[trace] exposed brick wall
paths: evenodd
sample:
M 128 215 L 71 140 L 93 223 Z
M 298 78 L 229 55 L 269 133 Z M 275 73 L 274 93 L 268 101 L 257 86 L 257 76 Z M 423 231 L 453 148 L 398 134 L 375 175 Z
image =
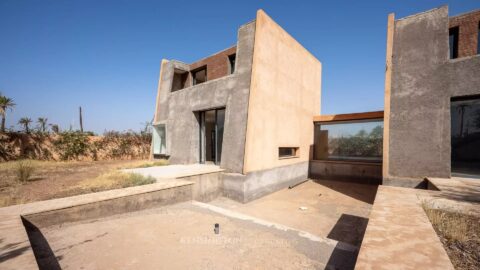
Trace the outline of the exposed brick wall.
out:
M 475 11 L 449 18 L 449 27 L 459 27 L 458 53 L 459 58 L 461 57 L 472 56 L 480 53 L 480 52 L 477 52 L 478 40 L 478 31 L 480 19 L 480 10 Z
M 190 64 L 190 71 L 200 67 L 207 65 L 207 81 L 213 80 L 224 76 L 228 75 L 230 71 L 229 64 L 228 56 L 236 53 L 236 46 L 231 47 L 206 58 L 200 60 L 194 63 Z

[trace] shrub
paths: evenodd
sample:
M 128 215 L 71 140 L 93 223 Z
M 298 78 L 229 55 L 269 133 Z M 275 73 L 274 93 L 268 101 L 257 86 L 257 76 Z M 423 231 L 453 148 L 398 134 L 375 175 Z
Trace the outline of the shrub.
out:
M 85 156 L 89 153 L 90 147 L 87 135 L 83 133 L 79 132 L 64 132 L 60 134 L 60 137 L 54 143 L 54 144 L 58 151 L 62 160 L 73 160 L 77 159 L 81 156 Z
M 24 183 L 28 181 L 33 173 L 35 168 L 30 160 L 21 160 L 17 162 L 16 171 L 17 178 L 16 176 L 16 178 L 18 182 Z
M 112 189 L 119 188 L 123 188 L 142 185 L 151 184 L 156 182 L 156 178 L 149 176 L 144 176 L 140 174 L 134 173 L 127 173 L 116 171 L 108 173 L 99 176 L 93 179 L 83 181 L 79 186 L 80 189 L 89 191 L 94 192 Z

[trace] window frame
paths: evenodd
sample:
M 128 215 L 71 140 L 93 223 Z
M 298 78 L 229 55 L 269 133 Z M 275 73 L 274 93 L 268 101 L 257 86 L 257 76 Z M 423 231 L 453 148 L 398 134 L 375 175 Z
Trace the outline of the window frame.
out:
M 299 157 L 299 147 L 295 147 L 281 146 L 283 147 L 278 147 L 278 159 L 282 159 L 297 158 Z M 284 150 L 290 150 L 290 154 L 282 154 L 281 151 Z
M 204 83 L 208 81 L 207 72 L 207 65 L 205 65 L 203 66 L 191 71 L 192 77 L 192 86 L 198 85 Z M 197 83 L 197 80 L 195 75 L 204 70 L 205 72 L 205 81 L 203 82 Z

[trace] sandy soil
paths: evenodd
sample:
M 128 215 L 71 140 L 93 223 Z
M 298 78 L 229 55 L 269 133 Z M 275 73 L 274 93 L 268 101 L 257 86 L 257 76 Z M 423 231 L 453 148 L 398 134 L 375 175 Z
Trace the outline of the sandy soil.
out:
M 62 269 L 262 269 L 324 269 L 335 249 L 335 245 L 310 240 L 295 233 L 221 215 L 188 203 L 184 203 L 166 207 L 141 211 L 94 221 L 53 226 L 41 230 L 57 259 L 58 266 Z M 338 255 L 338 269 L 351 269 L 353 263 L 351 254 Z M 214 223 L 220 223 L 220 234 L 214 234 Z
M 370 212 L 377 190 L 377 186 L 321 180 L 315 182 L 308 181 L 292 189 L 284 189 L 248 203 L 244 204 L 222 197 L 210 203 L 215 205 L 282 224 L 314 234 L 354 245 L 360 246 L 367 225 Z M 302 211 L 300 207 L 308 208 Z
M 43 239 L 44 245 L 39 249 L 45 251 L 45 262 L 53 269 L 326 269 L 353 269 L 358 251 L 367 223 L 370 210 L 377 188 L 372 186 L 324 181 L 316 182 L 309 181 L 292 189 L 285 189 L 246 204 L 238 203 L 222 197 L 210 203 L 190 202 L 87 221 L 58 225 L 40 229 L 36 238 Z M 214 223 L 220 224 L 220 234 L 213 234 Z M 300 211 L 300 205 L 308 208 Z
M 4 205 L 17 204 L 76 195 L 67 191 L 69 187 L 74 186 L 83 180 L 94 178 L 104 173 L 117 169 L 137 164 L 143 163 L 146 161 L 132 160 L 118 160 L 116 161 L 89 161 L 67 162 L 55 162 L 53 161 L 36 163 L 34 172 L 31 179 L 26 183 L 20 184 L 15 181 L 15 170 L 10 166 L 6 166 L 5 163 L 0 168 L 0 197 Z

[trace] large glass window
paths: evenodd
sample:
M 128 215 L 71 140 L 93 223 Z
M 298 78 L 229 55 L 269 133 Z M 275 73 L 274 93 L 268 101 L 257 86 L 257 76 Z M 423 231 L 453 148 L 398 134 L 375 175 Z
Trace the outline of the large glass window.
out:
M 165 155 L 166 153 L 166 129 L 164 124 L 160 124 L 158 125 L 154 125 L 153 132 L 153 154 L 156 155 Z
M 480 175 L 480 97 L 471 98 L 452 98 L 451 103 L 451 167 L 453 173 L 469 175 Z
M 315 127 L 314 158 L 318 160 L 354 160 L 379 162 L 382 160 L 383 142 L 383 120 L 380 119 L 376 120 L 362 120 L 334 122 L 317 123 Z

